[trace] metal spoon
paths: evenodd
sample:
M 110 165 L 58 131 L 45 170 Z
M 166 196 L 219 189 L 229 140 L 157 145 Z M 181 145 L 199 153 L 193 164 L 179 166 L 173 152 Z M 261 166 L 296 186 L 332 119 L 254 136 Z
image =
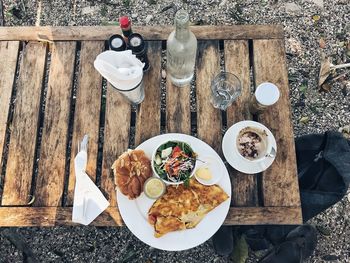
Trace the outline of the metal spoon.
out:
M 269 157 L 274 158 L 276 157 L 276 149 L 273 147 L 272 146 L 270 153 L 266 154 L 265 157 Z

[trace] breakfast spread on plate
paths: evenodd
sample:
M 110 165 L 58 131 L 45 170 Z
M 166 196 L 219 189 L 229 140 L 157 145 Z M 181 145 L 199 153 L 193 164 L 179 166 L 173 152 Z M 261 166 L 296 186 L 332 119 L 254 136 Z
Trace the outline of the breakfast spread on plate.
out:
M 155 233 L 155 237 L 160 237 L 167 233 L 174 231 L 193 228 L 204 218 L 204 216 L 216 207 L 229 198 L 229 197 L 220 186 L 216 185 L 206 186 L 199 183 L 194 179 L 190 179 L 189 183 L 189 187 L 187 187 L 183 184 L 175 186 L 167 186 L 166 193 L 161 198 L 157 199 L 149 210 L 148 215 L 148 220 L 150 224 L 154 226 Z
M 208 185 L 191 176 L 196 173 L 196 178 L 200 178 L 205 181 L 211 181 L 214 177 L 215 173 L 220 173 L 220 169 L 217 162 L 213 161 L 211 157 L 205 156 L 200 160 L 201 164 L 196 168 L 197 155 L 188 143 L 177 141 L 168 141 L 155 148 L 151 162 L 143 150 L 129 150 L 121 155 L 114 163 L 112 167 L 114 174 L 114 180 L 116 185 L 122 194 L 128 197 L 132 201 L 144 193 L 140 198 L 144 201 L 144 198 L 155 199 L 154 203 L 150 207 L 147 214 L 148 221 L 154 228 L 154 236 L 158 238 L 170 232 L 194 228 L 208 213 L 229 198 L 225 191 L 218 185 L 214 184 Z M 155 175 L 156 176 L 152 176 L 152 168 Z
M 152 176 L 151 164 L 149 159 L 142 150 L 129 150 L 123 153 L 114 163 L 112 167 L 114 175 L 114 180 L 116 185 L 124 195 L 128 196 L 129 199 L 134 199 L 138 197 L 141 193 L 143 189 L 144 184 L 147 179 Z
M 152 166 L 156 175 L 157 175 L 161 178 L 166 182 L 175 183 L 179 183 L 183 182 L 187 184 L 189 179 L 193 174 L 195 167 L 196 159 L 197 155 L 192 149 L 190 145 L 184 142 L 178 141 L 169 141 L 159 146 L 156 150 L 152 160 Z

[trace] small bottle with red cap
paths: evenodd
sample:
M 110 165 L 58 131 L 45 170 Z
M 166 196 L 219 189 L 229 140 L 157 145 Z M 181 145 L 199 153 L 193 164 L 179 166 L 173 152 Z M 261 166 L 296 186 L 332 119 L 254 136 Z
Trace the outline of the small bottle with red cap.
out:
M 122 32 L 125 42 L 128 43 L 128 39 L 131 34 L 133 33 L 131 27 L 131 21 L 128 16 L 123 16 L 119 18 L 119 22 Z
M 131 23 L 130 19 L 126 16 L 123 16 L 119 18 L 119 20 L 120 26 L 122 30 L 123 37 L 125 41 L 127 44 L 127 48 L 131 50 L 134 55 L 142 62 L 145 64 L 143 70 L 144 72 L 148 70 L 150 68 L 149 61 L 147 55 L 147 43 L 146 43 L 141 35 L 136 33 L 133 33 L 131 27 Z

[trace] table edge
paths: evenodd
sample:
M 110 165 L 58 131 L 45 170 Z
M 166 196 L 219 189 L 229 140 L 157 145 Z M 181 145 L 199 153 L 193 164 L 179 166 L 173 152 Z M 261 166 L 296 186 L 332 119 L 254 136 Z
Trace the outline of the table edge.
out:
M 62 226 L 79 225 L 71 222 L 72 214 L 72 207 L 0 207 L 0 227 L 43 227 Z M 255 225 L 276 224 L 291 225 L 302 224 L 302 218 L 301 207 L 297 206 L 298 207 L 231 207 L 224 223 L 226 225 Z M 94 226 L 124 226 L 124 224 L 117 207 L 109 207 L 98 217 L 90 224 Z
M 62 41 L 101 40 L 107 40 L 113 33 L 120 34 L 121 32 L 119 26 L 40 26 L 10 27 L 0 27 L 0 41 L 12 41 L 16 40 L 29 41 Z M 191 26 L 191 29 L 199 40 L 216 39 L 225 39 L 229 40 L 240 39 L 284 39 L 283 25 L 203 25 L 201 26 Z M 166 40 L 170 32 L 174 30 L 173 26 L 154 25 L 156 26 L 133 26 L 133 30 L 143 35 L 146 40 Z

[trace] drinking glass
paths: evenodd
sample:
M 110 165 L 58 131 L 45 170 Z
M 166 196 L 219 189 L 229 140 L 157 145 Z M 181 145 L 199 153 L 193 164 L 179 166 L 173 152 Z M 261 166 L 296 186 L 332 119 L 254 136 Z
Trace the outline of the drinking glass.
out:
M 117 90 L 134 105 L 137 105 L 143 102 L 144 98 L 145 98 L 144 85 L 143 79 L 142 78 L 141 82 L 134 87 L 130 89 L 124 89 L 118 88 L 113 85 L 111 86 Z
M 210 100 L 214 107 L 225 111 L 237 98 L 241 93 L 241 83 L 239 79 L 234 74 L 227 72 L 221 72 L 214 78 L 211 84 L 211 95 L 212 95 Z

